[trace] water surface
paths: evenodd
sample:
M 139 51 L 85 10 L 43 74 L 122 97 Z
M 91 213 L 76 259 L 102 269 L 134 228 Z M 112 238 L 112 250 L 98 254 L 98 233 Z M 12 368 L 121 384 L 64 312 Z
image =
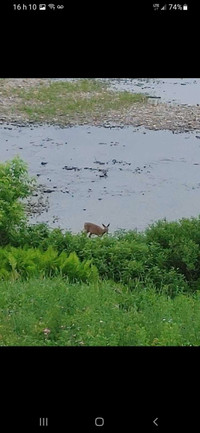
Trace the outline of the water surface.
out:
M 159 219 L 165 218 L 170 221 L 184 217 L 198 216 L 200 212 L 200 139 L 197 133 L 173 133 L 169 131 L 156 131 L 133 127 L 111 128 L 89 126 L 67 127 L 46 126 L 18 127 L 9 124 L 0 126 L 1 161 L 11 159 L 18 153 L 28 164 L 30 175 L 35 175 L 39 183 L 45 186 L 45 195 L 49 202 L 49 210 L 39 215 L 32 215 L 30 222 L 47 222 L 52 227 L 58 227 L 75 232 L 81 232 L 85 221 L 108 224 L 110 221 L 110 231 L 113 232 L 120 228 L 142 230 L 150 224 Z

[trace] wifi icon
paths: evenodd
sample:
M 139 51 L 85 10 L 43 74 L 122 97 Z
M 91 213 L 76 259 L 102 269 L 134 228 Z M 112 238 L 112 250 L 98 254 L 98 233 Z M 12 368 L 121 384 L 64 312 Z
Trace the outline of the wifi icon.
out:
M 55 10 L 55 5 L 53 4 L 48 4 L 48 7 L 53 10 Z

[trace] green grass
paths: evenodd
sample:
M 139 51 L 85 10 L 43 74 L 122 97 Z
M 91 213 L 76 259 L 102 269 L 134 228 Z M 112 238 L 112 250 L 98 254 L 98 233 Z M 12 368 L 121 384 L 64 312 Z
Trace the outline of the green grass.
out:
M 7 282 L 0 282 L 0 345 L 43 346 L 159 346 L 194 346 L 200 344 L 200 292 L 187 296 L 181 294 L 172 299 L 163 294 L 159 294 L 153 289 L 129 291 L 123 286 L 110 281 L 92 284 L 70 284 L 60 277 L 43 279 L 38 278 L 27 281 Z
M 106 115 L 113 110 L 117 112 L 130 107 L 137 102 L 145 102 L 148 98 L 142 94 L 134 94 L 127 92 L 118 92 L 109 90 L 107 84 L 94 79 L 80 79 L 73 82 L 52 82 L 47 85 L 42 83 L 36 87 L 24 88 L 17 87 L 12 90 L 12 94 L 19 99 L 15 107 L 13 104 L 13 113 L 16 109 L 19 113 L 26 114 L 31 121 L 51 121 L 56 119 L 61 122 L 65 121 L 78 122 L 86 121 L 90 118 L 94 119 L 98 118 L 102 119 L 104 115 Z

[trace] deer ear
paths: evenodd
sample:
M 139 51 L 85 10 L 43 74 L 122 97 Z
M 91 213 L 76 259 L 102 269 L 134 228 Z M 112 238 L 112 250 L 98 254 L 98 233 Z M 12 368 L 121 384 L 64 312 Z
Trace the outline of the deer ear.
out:
M 102 226 L 105 227 L 107 227 L 103 224 L 102 222 Z
M 108 228 L 110 226 L 110 222 L 107 226 Z

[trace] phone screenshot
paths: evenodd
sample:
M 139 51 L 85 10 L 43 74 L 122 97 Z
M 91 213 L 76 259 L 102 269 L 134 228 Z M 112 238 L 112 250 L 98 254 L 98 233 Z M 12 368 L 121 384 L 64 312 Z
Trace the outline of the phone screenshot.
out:
M 12 431 L 43 433 L 58 432 L 143 432 L 195 431 L 198 425 L 198 408 L 197 401 L 200 335 L 200 79 L 196 65 L 197 58 L 194 16 L 198 14 L 192 3 L 170 4 L 148 2 L 148 6 L 136 5 L 131 11 L 120 4 L 118 9 L 97 4 L 92 15 L 90 6 L 61 3 L 10 3 L 3 8 L 6 32 L 2 32 L 2 70 L 0 80 L 0 136 L 1 150 L 0 173 L 0 362 L 3 382 L 1 396 L 1 424 L 3 432 Z M 188 31 L 193 21 L 193 32 Z

